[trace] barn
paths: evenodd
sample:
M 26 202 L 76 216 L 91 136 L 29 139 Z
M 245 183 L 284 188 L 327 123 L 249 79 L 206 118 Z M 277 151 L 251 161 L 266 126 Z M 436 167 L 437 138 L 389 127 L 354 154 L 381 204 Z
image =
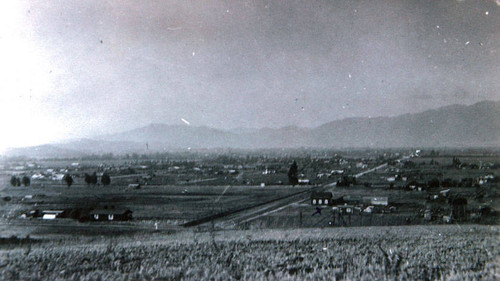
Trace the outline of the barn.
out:
M 132 218 L 132 211 L 123 209 L 116 209 L 112 208 L 114 209 L 95 209 L 90 212 L 90 220 L 93 221 L 124 221 L 131 220 Z
M 311 204 L 314 205 L 329 205 L 333 202 L 332 201 L 333 196 L 331 192 L 312 192 L 311 195 Z
M 53 219 L 64 217 L 64 211 L 62 210 L 45 210 L 41 211 L 42 220 L 55 220 Z

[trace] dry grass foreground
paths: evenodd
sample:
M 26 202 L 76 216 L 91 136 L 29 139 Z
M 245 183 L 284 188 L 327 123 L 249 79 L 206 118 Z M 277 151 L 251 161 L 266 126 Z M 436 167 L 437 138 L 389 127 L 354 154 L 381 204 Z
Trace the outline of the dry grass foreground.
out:
M 435 280 L 500 280 L 500 269 L 499 228 L 495 226 L 464 225 L 441 226 L 366 227 L 284 230 L 268 230 L 201 232 L 188 231 L 171 234 L 161 234 L 109 237 L 82 237 L 1 247 L 0 280 L 220 280 Z

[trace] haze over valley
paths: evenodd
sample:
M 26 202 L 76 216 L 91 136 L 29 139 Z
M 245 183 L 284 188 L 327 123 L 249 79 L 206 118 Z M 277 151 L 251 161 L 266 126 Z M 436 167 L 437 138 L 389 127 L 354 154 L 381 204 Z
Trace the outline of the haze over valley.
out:
M 111 153 L 115 154 L 134 153 L 152 153 L 173 150 L 224 148 L 255 149 L 264 148 L 297 148 L 301 147 L 324 148 L 391 148 L 436 147 L 460 148 L 475 147 L 498 147 L 500 143 L 500 102 L 484 101 L 470 106 L 456 105 L 448 106 L 415 114 L 407 114 L 394 117 L 360 118 L 351 118 L 330 122 L 314 128 L 291 126 L 274 129 L 270 128 L 221 130 L 208 127 L 199 127 L 186 124 L 180 125 L 154 124 L 121 133 L 104 135 L 89 138 L 25 148 L 14 148 L 7 151 L 7 156 L 61 157 L 74 157 L 83 155 Z

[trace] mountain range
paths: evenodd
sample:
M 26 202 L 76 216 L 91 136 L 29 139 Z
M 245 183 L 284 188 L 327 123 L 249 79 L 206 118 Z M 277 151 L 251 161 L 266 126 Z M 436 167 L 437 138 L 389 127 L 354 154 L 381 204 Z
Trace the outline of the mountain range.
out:
M 471 105 L 451 105 L 414 114 L 406 114 L 393 117 L 359 118 L 349 118 L 330 122 L 314 128 L 304 128 L 293 126 L 279 128 L 243 129 L 224 130 L 201 126 L 154 124 L 121 133 L 97 136 L 93 138 L 22 148 L 13 148 L 6 151 L 5 156 L 25 156 L 42 158 L 49 157 L 75 157 L 91 154 L 111 153 L 115 154 L 132 153 L 149 153 L 192 148 L 196 149 L 209 148 L 239 148 L 243 149 L 311 147 L 318 148 L 386 148 L 409 147 L 498 147 L 500 143 L 500 101 L 484 101 Z

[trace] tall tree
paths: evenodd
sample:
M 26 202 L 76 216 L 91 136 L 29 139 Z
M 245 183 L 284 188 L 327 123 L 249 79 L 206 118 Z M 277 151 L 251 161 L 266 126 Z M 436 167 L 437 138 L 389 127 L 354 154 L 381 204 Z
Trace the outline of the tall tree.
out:
M 298 184 L 298 167 L 296 161 L 294 160 L 290 167 L 289 172 L 288 170 L 288 175 L 289 185 L 290 183 L 293 187 L 294 186 Z
M 90 185 L 92 181 L 91 176 L 87 173 L 85 173 L 84 178 L 85 183 L 87 183 L 87 185 Z
M 63 178 L 63 181 L 66 182 L 67 186 L 70 187 L 72 185 L 73 181 L 73 179 L 70 174 L 65 174 Z
M 12 176 L 10 180 L 10 184 L 13 186 L 16 186 L 16 181 L 17 183 L 16 179 L 18 179 L 14 176 Z
M 104 186 L 109 185 L 111 181 L 110 176 L 106 173 L 104 173 L 101 178 L 101 182 Z
M 96 185 L 98 181 L 98 178 L 96 172 L 95 172 L 90 176 L 91 182 L 93 185 Z
M 25 186 L 30 186 L 30 178 L 28 176 L 24 175 L 22 179 L 22 184 Z

